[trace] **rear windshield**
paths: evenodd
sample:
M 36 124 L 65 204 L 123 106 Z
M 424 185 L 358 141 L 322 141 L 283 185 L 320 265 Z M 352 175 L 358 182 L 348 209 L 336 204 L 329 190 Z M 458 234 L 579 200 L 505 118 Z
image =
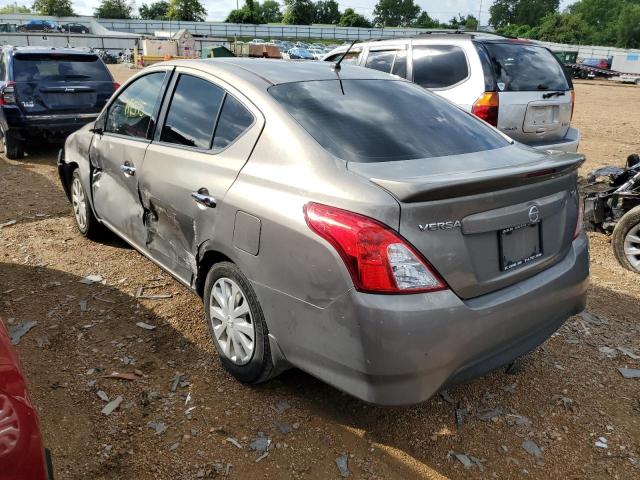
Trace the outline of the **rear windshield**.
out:
M 334 155 L 344 160 L 356 162 L 378 162 L 456 155 L 500 148 L 510 143 L 484 123 L 424 89 L 409 82 L 384 80 L 328 80 L 281 84 L 269 88 L 269 92 L 314 138 L 321 146 Z
M 59 81 L 72 80 L 111 81 L 111 77 L 102 61 L 95 55 L 82 55 L 76 54 L 72 55 L 56 54 L 19 54 L 14 57 L 13 68 L 13 76 L 15 81 Z
M 485 43 L 496 78 L 496 83 L 499 90 L 506 91 L 568 90 L 570 87 L 562 67 L 553 54 L 544 47 L 523 44 Z

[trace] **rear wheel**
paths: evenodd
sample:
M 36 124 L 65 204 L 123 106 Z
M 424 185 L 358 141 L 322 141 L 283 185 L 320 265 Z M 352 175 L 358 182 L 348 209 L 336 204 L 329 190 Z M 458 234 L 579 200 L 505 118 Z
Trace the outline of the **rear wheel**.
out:
M 105 229 L 98 221 L 95 217 L 89 203 L 89 200 L 81 181 L 78 169 L 75 169 L 72 174 L 71 185 L 70 189 L 72 209 L 77 228 L 82 235 L 91 239 L 99 239 L 104 233 Z
M 266 381 L 271 377 L 273 370 L 267 327 L 258 299 L 249 281 L 236 265 L 230 262 L 221 262 L 213 266 L 207 276 L 204 292 L 205 314 L 212 339 L 225 369 L 241 382 L 253 384 Z
M 619 263 L 625 268 L 635 272 L 640 273 L 640 206 L 632 209 L 624 215 L 615 227 L 612 238 L 612 242 L 614 253 Z
M 24 144 L 22 141 L 15 138 L 10 135 L 6 135 L 4 132 L 0 132 L 2 148 L 3 152 L 7 158 L 14 160 L 18 159 L 22 159 L 24 156 Z

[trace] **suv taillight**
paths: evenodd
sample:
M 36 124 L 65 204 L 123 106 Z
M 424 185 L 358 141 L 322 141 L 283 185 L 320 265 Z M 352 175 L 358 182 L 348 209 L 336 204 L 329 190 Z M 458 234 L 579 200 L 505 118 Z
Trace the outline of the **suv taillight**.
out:
M 497 127 L 498 123 L 499 101 L 499 96 L 498 92 L 484 92 L 476 101 L 473 105 L 471 111 L 473 114 L 495 127 Z
M 2 87 L 1 91 L 0 100 L 0 104 L 4 105 L 7 104 L 16 104 L 15 93 L 15 82 L 10 81 L 5 83 L 4 87 Z
M 113 82 L 113 84 L 114 92 L 118 90 L 120 88 L 120 84 L 117 82 Z
M 579 194 L 577 195 L 578 203 L 578 217 L 577 219 L 573 237 L 574 241 L 584 230 L 584 219 L 583 221 L 584 213 L 584 198 Z
M 571 90 L 571 114 L 570 121 L 572 120 L 573 114 L 574 113 L 576 96 L 575 90 Z
M 315 203 L 307 203 L 304 208 L 305 219 L 309 227 L 333 246 L 342 258 L 351 276 L 357 290 L 370 293 L 401 294 L 429 292 L 443 290 L 448 287 L 434 270 L 410 244 L 394 231 L 382 223 L 365 216 L 337 208 Z

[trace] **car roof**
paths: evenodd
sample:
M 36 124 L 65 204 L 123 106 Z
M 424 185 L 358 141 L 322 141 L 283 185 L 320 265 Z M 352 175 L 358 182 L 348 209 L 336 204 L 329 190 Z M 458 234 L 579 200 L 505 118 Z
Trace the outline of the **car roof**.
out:
M 496 33 L 488 32 L 476 32 L 452 31 L 434 30 L 432 31 L 426 31 L 422 34 L 389 38 L 374 38 L 360 42 L 354 44 L 352 48 L 356 51 L 367 45 L 375 44 L 376 45 L 395 44 L 412 41 L 439 39 L 473 40 L 474 42 L 487 43 L 509 43 L 535 45 L 540 45 L 532 40 L 507 37 Z M 349 48 L 349 44 L 344 44 L 334 48 L 333 53 L 342 52 Z
M 227 58 L 194 60 L 181 60 L 166 62 L 171 65 L 197 68 L 215 74 L 225 72 L 228 76 L 245 77 L 248 72 L 255 78 L 272 85 L 285 83 L 324 80 L 349 79 L 370 79 L 393 80 L 398 78 L 376 70 L 343 64 L 338 72 L 334 71 L 334 63 L 309 61 L 268 59 L 240 57 L 231 57 Z
M 94 54 L 96 53 L 86 48 L 67 48 L 45 47 L 38 47 L 34 46 L 24 47 L 4 46 L 3 48 L 13 53 L 27 53 L 42 54 L 51 53 L 74 54 L 81 54 L 85 55 L 90 54 Z

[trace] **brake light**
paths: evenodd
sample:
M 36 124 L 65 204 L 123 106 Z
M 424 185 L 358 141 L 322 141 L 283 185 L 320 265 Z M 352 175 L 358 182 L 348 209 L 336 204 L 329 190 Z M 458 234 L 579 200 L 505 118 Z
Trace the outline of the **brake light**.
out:
M 571 90 L 571 103 L 572 101 L 571 108 L 571 115 L 570 120 L 572 120 L 573 115 L 575 106 L 576 94 L 575 90 Z
M 573 239 L 575 240 L 580 234 L 584 232 L 584 223 L 583 219 L 584 215 L 584 200 L 582 196 L 578 193 L 578 215 L 574 232 Z
M 5 84 L 1 91 L 0 100 L 0 105 L 12 104 L 16 104 L 15 91 L 15 82 L 10 81 L 5 83 Z
M 496 128 L 498 124 L 499 100 L 499 96 L 498 92 L 484 92 L 476 101 L 473 105 L 471 112 L 478 117 Z
M 113 82 L 114 92 L 118 90 L 120 88 L 120 84 L 116 82 Z
M 392 294 L 417 293 L 439 291 L 447 288 L 445 283 L 428 263 L 410 244 L 394 231 L 385 225 L 368 217 L 344 210 L 316 203 L 307 203 L 304 208 L 305 219 L 309 227 L 333 246 L 340 255 L 345 263 L 357 290 L 364 292 Z

